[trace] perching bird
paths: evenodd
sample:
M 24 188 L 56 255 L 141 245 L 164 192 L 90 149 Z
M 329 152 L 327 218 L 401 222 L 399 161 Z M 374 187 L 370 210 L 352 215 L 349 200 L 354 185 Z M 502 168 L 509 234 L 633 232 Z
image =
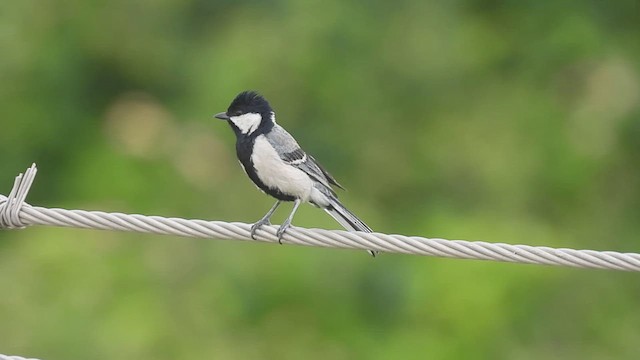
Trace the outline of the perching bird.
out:
M 283 128 L 276 123 L 275 113 L 266 100 L 256 92 L 246 91 L 239 94 L 231 103 L 226 112 L 216 114 L 215 118 L 227 121 L 236 135 L 236 152 L 240 163 L 246 173 L 259 189 L 277 199 L 275 205 L 257 222 L 251 228 L 251 238 L 262 225 L 270 225 L 270 218 L 282 201 L 294 201 L 293 210 L 277 232 L 280 244 L 285 231 L 291 226 L 292 219 L 301 202 L 306 202 L 323 209 L 345 228 L 351 231 L 373 232 L 368 226 L 340 203 L 331 185 L 343 188 L 312 156 L 304 152 L 293 137 Z M 368 251 L 375 257 L 376 251 Z

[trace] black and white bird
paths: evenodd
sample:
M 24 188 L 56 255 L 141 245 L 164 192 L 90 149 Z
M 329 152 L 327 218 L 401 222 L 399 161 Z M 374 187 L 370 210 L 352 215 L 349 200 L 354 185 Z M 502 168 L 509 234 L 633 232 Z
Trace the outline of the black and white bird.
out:
M 332 186 L 343 187 L 312 156 L 304 152 L 293 137 L 283 128 L 276 123 L 275 113 L 267 101 L 258 93 L 251 91 L 245 91 L 236 96 L 226 111 L 215 115 L 217 119 L 226 120 L 236 135 L 236 152 L 240 163 L 246 173 L 259 189 L 277 199 L 275 205 L 257 222 L 251 228 L 251 237 L 254 238 L 256 232 L 262 225 L 270 225 L 270 218 L 282 201 L 294 201 L 293 210 L 277 232 L 280 243 L 285 232 L 291 225 L 292 218 L 302 202 L 307 202 L 324 210 L 346 229 L 352 231 L 373 232 L 368 226 L 340 203 Z M 377 252 L 369 251 L 374 257 Z

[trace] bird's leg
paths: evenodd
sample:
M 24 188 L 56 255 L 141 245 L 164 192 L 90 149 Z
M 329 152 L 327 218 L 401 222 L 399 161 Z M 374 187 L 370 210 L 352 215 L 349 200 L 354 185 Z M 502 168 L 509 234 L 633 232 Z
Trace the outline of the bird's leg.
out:
M 298 207 L 301 203 L 301 199 L 296 199 L 291 213 L 285 221 L 279 228 L 277 232 L 277 235 L 279 244 L 282 244 L 282 238 L 287 229 L 291 226 L 291 222 L 295 213 L 296 212 Z
M 265 214 L 263 218 L 253 224 L 250 230 L 250 237 L 255 240 L 255 234 L 256 232 L 261 226 L 266 225 L 271 225 L 270 220 L 271 217 L 282 201 L 278 200 L 269 211 Z

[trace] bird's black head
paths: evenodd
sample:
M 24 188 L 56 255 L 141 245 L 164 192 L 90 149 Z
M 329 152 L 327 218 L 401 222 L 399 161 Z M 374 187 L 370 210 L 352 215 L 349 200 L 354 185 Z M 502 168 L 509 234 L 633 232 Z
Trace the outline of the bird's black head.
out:
M 235 97 L 225 113 L 216 114 L 215 117 L 222 120 L 227 120 L 237 135 L 243 134 L 250 135 L 260 128 L 268 127 L 273 125 L 275 117 L 274 113 L 267 100 L 255 91 L 244 91 Z
M 227 116 L 238 116 L 247 113 L 257 113 L 270 115 L 272 110 L 267 100 L 255 91 L 245 91 L 237 95 L 230 105 L 227 111 Z

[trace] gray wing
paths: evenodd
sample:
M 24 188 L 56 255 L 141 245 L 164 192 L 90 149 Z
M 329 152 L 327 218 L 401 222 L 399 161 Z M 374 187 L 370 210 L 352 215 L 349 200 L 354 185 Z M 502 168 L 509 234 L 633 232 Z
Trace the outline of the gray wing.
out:
M 265 137 L 276 150 L 284 162 L 301 170 L 308 174 L 311 178 L 325 186 L 335 196 L 335 192 L 331 189 L 331 185 L 343 188 L 334 178 L 331 174 L 326 171 L 312 156 L 307 154 L 303 151 L 295 140 L 288 132 L 278 125 L 275 125 L 271 132 L 267 133 Z

